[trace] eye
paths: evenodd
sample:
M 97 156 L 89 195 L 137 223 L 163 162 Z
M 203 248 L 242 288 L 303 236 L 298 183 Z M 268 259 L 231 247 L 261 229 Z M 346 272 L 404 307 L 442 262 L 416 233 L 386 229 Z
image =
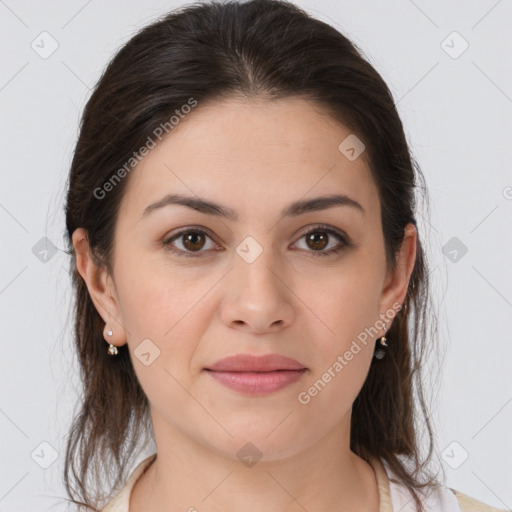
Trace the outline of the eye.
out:
M 163 244 L 171 253 L 174 253 L 180 256 L 189 257 L 199 257 L 201 252 L 206 252 L 199 250 L 205 246 L 205 237 L 211 240 L 214 246 L 217 245 L 205 231 L 197 229 L 186 228 L 164 241 Z M 183 249 L 177 249 L 171 244 L 178 239 L 183 247 Z
M 300 240 L 305 239 L 306 246 L 314 249 L 308 252 L 313 252 L 313 256 L 326 256 L 338 253 L 343 249 L 350 245 L 346 237 L 342 233 L 335 229 L 324 225 L 319 225 L 302 235 Z M 341 243 L 341 248 L 339 243 L 329 250 L 323 250 L 328 245 L 328 241 L 332 236 L 336 237 Z

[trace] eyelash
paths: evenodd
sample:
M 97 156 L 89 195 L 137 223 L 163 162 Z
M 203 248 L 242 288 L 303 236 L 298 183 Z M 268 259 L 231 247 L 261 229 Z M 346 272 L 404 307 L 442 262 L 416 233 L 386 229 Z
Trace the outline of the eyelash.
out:
M 340 247 L 334 248 L 327 251 L 306 251 L 313 253 L 314 257 L 319 256 L 319 257 L 332 255 L 338 253 L 351 245 L 343 234 L 337 230 L 321 224 L 302 234 L 299 240 L 312 233 L 319 232 L 325 232 L 338 238 L 343 245 Z M 165 246 L 168 251 L 181 257 L 200 257 L 202 253 L 207 251 L 184 251 L 180 249 L 174 249 L 170 243 L 177 239 L 184 234 L 203 234 L 211 238 L 212 238 L 208 233 L 203 230 L 192 228 L 184 228 L 184 229 L 175 234 L 171 237 L 163 241 L 162 245 Z

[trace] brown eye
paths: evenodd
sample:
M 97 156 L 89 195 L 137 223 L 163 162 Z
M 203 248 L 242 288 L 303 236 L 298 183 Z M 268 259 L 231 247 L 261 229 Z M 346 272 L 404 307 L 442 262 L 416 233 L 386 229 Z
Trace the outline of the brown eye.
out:
M 188 234 L 182 235 L 183 246 L 188 250 L 195 251 L 200 250 L 204 245 L 204 236 L 200 233 L 194 232 Z
M 329 227 L 318 226 L 301 236 L 301 240 L 304 239 L 307 248 L 307 252 L 311 253 L 315 256 L 326 256 L 337 253 L 341 250 L 350 246 L 350 244 L 345 236 L 336 230 Z M 332 237 L 338 239 L 340 243 L 336 246 L 336 245 L 328 250 L 324 250 L 329 244 Z
M 186 229 L 174 235 L 162 243 L 170 252 L 178 254 L 178 255 L 187 257 L 189 256 L 193 257 L 200 256 L 209 249 L 213 248 L 217 245 L 208 234 L 201 230 Z M 207 244 L 207 239 L 211 240 L 211 246 L 204 250 L 203 249 Z M 176 243 L 180 243 L 182 247 L 176 247 Z
M 329 235 L 323 232 L 315 231 L 317 232 L 312 232 L 305 235 L 307 243 L 309 247 L 315 250 L 323 250 L 328 244 Z

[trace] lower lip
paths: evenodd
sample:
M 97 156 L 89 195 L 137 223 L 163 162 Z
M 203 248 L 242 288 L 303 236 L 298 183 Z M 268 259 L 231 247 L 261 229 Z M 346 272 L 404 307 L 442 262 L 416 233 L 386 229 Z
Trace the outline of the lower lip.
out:
M 206 370 L 210 375 L 221 383 L 230 388 L 247 394 L 256 395 L 261 395 L 277 391 L 299 380 L 305 372 L 306 368 L 301 370 L 284 370 L 268 372 L 231 372 Z

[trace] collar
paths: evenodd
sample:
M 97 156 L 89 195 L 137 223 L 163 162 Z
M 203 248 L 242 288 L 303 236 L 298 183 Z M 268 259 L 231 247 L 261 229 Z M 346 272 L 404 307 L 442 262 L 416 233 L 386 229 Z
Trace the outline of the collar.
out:
M 379 512 L 416 512 L 416 504 L 409 490 L 394 473 L 386 462 L 373 458 L 370 462 L 375 472 L 379 490 L 379 495 L 380 501 Z M 438 511 L 447 512 L 462 512 L 456 495 L 453 490 L 442 484 L 424 491 L 420 489 L 417 492 L 424 507 L 425 512 L 434 512 Z M 409 466 L 409 459 L 404 462 Z

